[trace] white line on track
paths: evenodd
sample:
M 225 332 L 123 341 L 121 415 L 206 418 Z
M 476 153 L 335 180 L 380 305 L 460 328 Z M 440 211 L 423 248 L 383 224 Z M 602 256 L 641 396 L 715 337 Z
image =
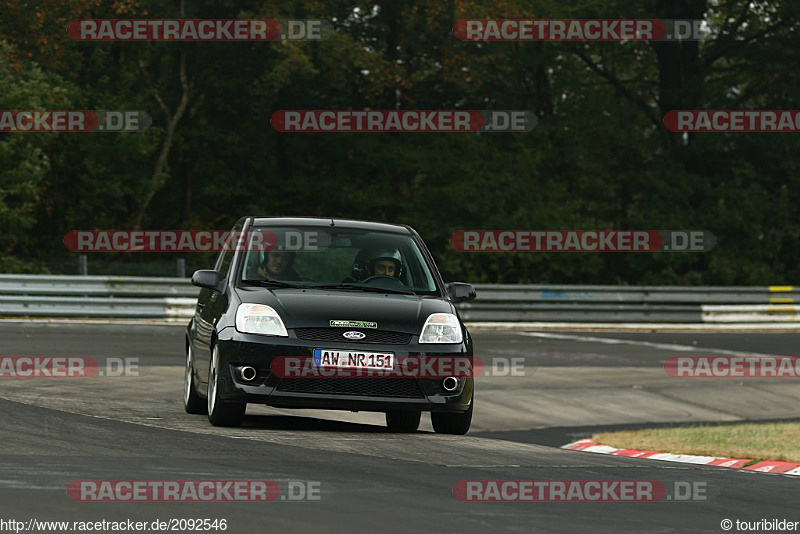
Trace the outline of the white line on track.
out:
M 564 334 L 539 332 L 518 332 L 519 335 L 549 339 L 569 340 L 573 341 L 597 343 L 612 345 L 625 345 L 640 346 L 664 350 L 679 352 L 703 352 L 734 356 L 763 357 L 773 356 L 771 355 L 758 353 L 735 351 L 723 349 L 705 348 L 687 345 L 660 343 L 622 339 L 588 336 Z
M 642 333 L 675 332 L 688 333 L 697 332 L 714 333 L 737 332 L 759 333 L 776 332 L 799 333 L 800 327 L 799 323 L 672 323 L 576 323 L 554 322 L 477 322 L 465 321 L 466 326 L 471 330 L 534 330 L 563 331 L 604 331 Z

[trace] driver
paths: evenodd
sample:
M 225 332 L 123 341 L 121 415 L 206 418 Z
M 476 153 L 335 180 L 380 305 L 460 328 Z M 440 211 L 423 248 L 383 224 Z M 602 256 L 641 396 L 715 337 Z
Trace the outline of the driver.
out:
M 367 272 L 372 276 L 385 276 L 397 278 L 401 276 L 403 266 L 401 256 L 398 250 L 385 250 L 374 253 L 367 259 Z

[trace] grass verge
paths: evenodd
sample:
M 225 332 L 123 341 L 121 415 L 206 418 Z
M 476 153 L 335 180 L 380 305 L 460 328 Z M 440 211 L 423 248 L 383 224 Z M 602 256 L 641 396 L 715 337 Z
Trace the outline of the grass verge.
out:
M 691 454 L 696 455 L 794 462 L 800 463 L 800 423 L 754 423 L 731 425 L 706 425 L 598 433 L 591 438 L 596 442 L 616 448 L 654 451 L 677 454 Z

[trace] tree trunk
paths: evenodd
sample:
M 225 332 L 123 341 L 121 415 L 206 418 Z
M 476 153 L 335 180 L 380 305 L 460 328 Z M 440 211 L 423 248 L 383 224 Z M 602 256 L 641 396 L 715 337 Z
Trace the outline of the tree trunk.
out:
M 155 195 L 163 186 L 170 177 L 169 154 L 172 146 L 177 125 L 183 116 L 188 106 L 190 90 L 190 86 L 186 73 L 186 54 L 185 47 L 181 49 L 179 63 L 179 76 L 182 92 L 180 101 L 174 113 L 170 111 L 157 88 L 153 85 L 153 95 L 164 113 L 166 120 L 166 127 L 164 140 L 145 194 L 134 217 L 132 226 L 134 230 L 140 230 L 146 211 Z M 181 18 L 185 18 L 185 0 L 181 0 L 180 8 Z

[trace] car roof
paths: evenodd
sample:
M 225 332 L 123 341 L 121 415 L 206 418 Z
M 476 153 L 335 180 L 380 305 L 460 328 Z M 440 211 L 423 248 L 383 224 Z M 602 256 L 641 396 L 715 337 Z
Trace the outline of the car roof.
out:
M 406 225 L 401 225 L 368 221 L 325 217 L 286 217 L 264 216 L 248 216 L 247 219 L 254 219 L 253 226 L 318 226 L 322 225 L 334 228 L 342 228 L 380 231 L 404 234 L 411 234 L 411 228 Z

